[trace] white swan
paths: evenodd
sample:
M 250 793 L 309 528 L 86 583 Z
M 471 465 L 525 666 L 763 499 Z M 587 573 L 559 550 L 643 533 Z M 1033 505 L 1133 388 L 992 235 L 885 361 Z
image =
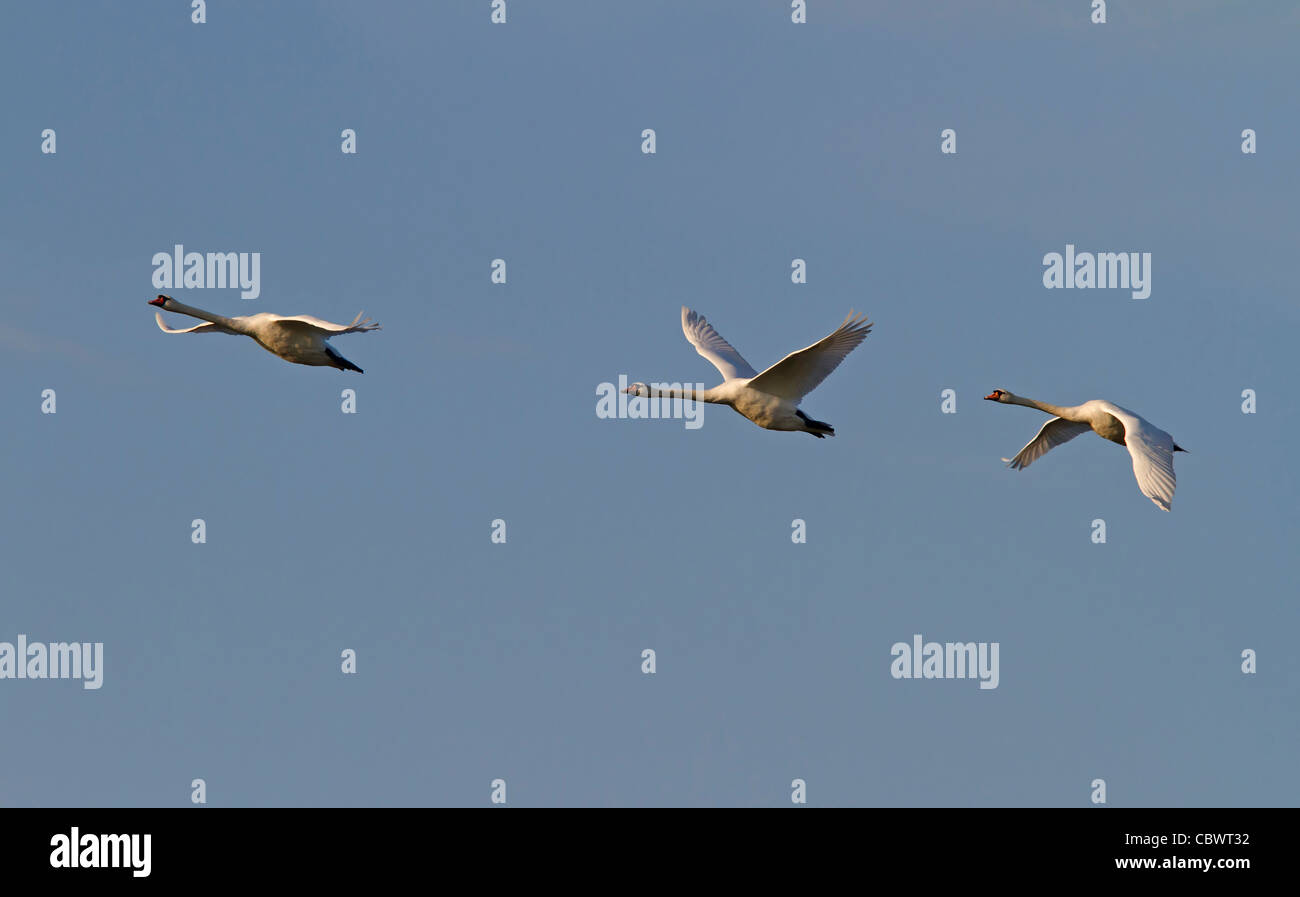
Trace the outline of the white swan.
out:
M 728 405 L 760 427 L 775 430 L 807 432 L 819 438 L 835 434 L 831 425 L 810 418 L 796 407 L 802 398 L 820 384 L 867 335 L 873 326 L 864 317 L 855 318 L 852 310 L 841 326 L 825 338 L 806 348 L 790 354 L 761 373 L 756 372 L 730 344 L 699 314 L 683 306 L 681 310 L 683 333 L 699 354 L 711 362 L 725 378 L 719 386 L 697 392 L 691 388 L 650 389 L 645 383 L 633 383 L 623 391 L 640 397 L 658 396 L 688 399 Z
M 1076 406 L 1057 406 L 1022 397 L 999 388 L 984 398 L 1006 404 L 1016 404 L 1038 409 L 1054 416 L 1013 459 L 1004 459 L 1012 469 L 1023 469 L 1055 447 L 1091 429 L 1103 438 L 1127 447 L 1131 455 L 1135 477 L 1141 491 L 1163 510 L 1169 512 L 1176 485 L 1172 453 L 1186 450 L 1177 445 L 1169 434 L 1151 424 L 1139 415 L 1104 400 L 1092 400 Z
M 360 312 L 350 325 L 336 324 L 306 315 L 288 317 L 265 313 L 247 316 L 225 317 L 183 304 L 165 295 L 160 295 L 148 303 L 166 310 L 199 318 L 209 322 L 184 329 L 172 329 L 166 325 L 160 312 L 154 314 L 160 329 L 169 334 L 190 333 L 216 333 L 239 334 L 251 337 L 261 346 L 286 361 L 313 366 L 327 366 L 364 373 L 361 369 L 340 355 L 327 341 L 330 337 L 344 333 L 373 331 L 382 328 L 368 319 L 363 321 Z

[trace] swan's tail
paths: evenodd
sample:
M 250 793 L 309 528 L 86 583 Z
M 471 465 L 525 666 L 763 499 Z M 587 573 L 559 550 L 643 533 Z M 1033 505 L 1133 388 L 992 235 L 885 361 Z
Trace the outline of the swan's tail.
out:
M 805 431 L 818 438 L 824 438 L 827 436 L 834 436 L 835 432 L 832 426 L 824 422 L 814 420 L 810 418 L 800 410 L 796 409 L 795 413 L 805 424 Z
M 325 347 L 325 353 L 329 359 L 334 363 L 331 365 L 341 370 L 349 370 L 364 373 L 360 368 L 336 352 L 328 343 Z

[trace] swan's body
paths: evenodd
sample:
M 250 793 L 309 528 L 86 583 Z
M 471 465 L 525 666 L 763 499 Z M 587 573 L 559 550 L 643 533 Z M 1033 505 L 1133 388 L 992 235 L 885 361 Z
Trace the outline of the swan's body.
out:
M 1104 400 L 1092 400 L 1076 406 L 1056 406 L 1012 394 L 1004 390 L 996 390 L 985 399 L 1007 404 L 1016 404 L 1038 409 L 1054 416 L 1014 458 L 1004 459 L 1012 469 L 1023 469 L 1052 449 L 1089 430 L 1110 441 L 1126 446 L 1132 458 L 1135 477 L 1141 491 L 1163 510 L 1169 511 L 1176 485 L 1172 453 L 1186 450 L 1177 445 L 1169 434 L 1151 424 L 1139 415 Z
M 852 350 L 864 340 L 872 325 L 850 313 L 841 326 L 825 338 L 806 348 L 790 354 L 761 373 L 757 372 L 702 316 L 682 306 L 682 325 L 685 336 L 698 352 L 718 369 L 724 379 L 719 386 L 699 391 L 690 388 L 656 391 L 654 395 L 728 405 L 759 426 L 767 429 L 807 432 L 819 438 L 835 435 L 830 424 L 813 420 L 797 408 L 799 402 L 828 376 Z M 652 393 L 645 383 L 635 383 L 623 391 L 648 398 Z
M 170 311 L 203 319 L 206 323 L 183 329 L 168 328 L 160 312 L 154 315 L 161 330 L 169 334 L 192 333 L 216 333 L 239 334 L 251 337 L 261 346 L 286 361 L 313 366 L 327 366 L 363 373 L 361 369 L 340 355 L 327 341 L 330 337 L 344 333 L 363 332 L 380 329 L 379 325 L 363 319 L 360 313 L 350 325 L 337 324 L 306 315 L 288 317 L 266 313 L 245 316 L 225 317 L 180 303 L 169 297 L 161 295 L 148 303 Z

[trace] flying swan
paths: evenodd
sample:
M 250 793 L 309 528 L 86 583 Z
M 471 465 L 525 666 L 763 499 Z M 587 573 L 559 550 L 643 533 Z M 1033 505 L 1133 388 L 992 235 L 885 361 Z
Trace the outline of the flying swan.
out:
M 760 427 L 773 430 L 808 432 L 818 438 L 835 435 L 829 424 L 811 419 L 797 407 L 802 398 L 816 388 L 869 333 L 872 325 L 851 311 L 841 326 L 825 338 L 806 348 L 790 354 L 761 373 L 756 372 L 735 349 L 701 315 L 683 306 L 681 312 L 683 333 L 698 353 L 712 363 L 723 376 L 723 384 L 697 393 L 694 389 L 655 389 L 652 395 L 728 405 Z M 651 397 L 652 390 L 638 381 L 623 391 L 641 397 Z
M 1103 438 L 1127 447 L 1132 458 L 1134 472 L 1140 491 L 1163 510 L 1169 512 L 1176 484 L 1172 453 L 1187 451 L 1175 443 L 1170 435 L 1134 413 L 1104 400 L 1092 400 L 1076 406 L 1058 406 L 1015 395 L 998 388 L 984 398 L 1006 404 L 1016 404 L 1038 409 L 1054 416 L 1013 459 L 1004 459 L 1012 469 L 1023 469 L 1052 449 L 1091 429 Z
M 306 315 L 288 317 L 266 313 L 247 316 L 225 317 L 183 304 L 165 295 L 158 295 L 150 304 L 166 310 L 202 319 L 207 322 L 184 329 L 169 329 L 159 311 L 154 314 L 159 328 L 169 334 L 194 333 L 223 333 L 249 336 L 265 349 L 289 362 L 314 366 L 327 366 L 364 373 L 361 369 L 339 354 L 327 341 L 330 337 L 344 333 L 365 332 L 380 329 L 380 325 L 362 319 L 361 312 L 350 325 L 337 324 Z

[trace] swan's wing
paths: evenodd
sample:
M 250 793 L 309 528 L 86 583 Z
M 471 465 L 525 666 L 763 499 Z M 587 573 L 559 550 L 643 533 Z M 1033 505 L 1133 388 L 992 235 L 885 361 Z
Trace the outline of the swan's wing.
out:
M 1070 421 L 1056 417 L 1047 421 L 1033 439 L 1011 459 L 1004 459 L 1012 469 L 1023 469 L 1052 449 L 1091 429 L 1090 424 Z
M 806 348 L 790 354 L 755 377 L 748 386 L 760 391 L 797 402 L 819 385 L 868 334 L 872 326 L 864 317 L 855 317 L 852 310 L 839 328 L 818 342 Z
M 224 333 L 237 335 L 235 331 L 211 322 L 207 322 L 184 329 L 174 329 L 167 326 L 160 312 L 155 312 L 156 323 L 163 332 L 171 334 L 196 333 Z
M 1134 473 L 1141 492 L 1148 497 L 1162 510 L 1169 511 L 1176 486 L 1176 480 L 1173 462 L 1173 440 L 1170 434 L 1154 426 L 1140 416 L 1105 401 L 1101 407 L 1116 418 L 1125 427 L 1125 443 L 1132 457 Z
M 711 362 L 720 372 L 725 380 L 754 377 L 757 373 L 741 355 L 707 321 L 705 317 L 683 306 L 682 311 L 682 328 L 685 336 L 699 354 Z
M 292 327 L 301 328 L 315 331 L 327 336 L 353 332 L 365 332 L 380 329 L 380 325 L 371 322 L 370 319 L 362 320 L 364 312 L 360 312 L 350 324 L 338 324 L 307 315 L 289 316 L 281 316 L 275 315 L 269 316 L 271 321 Z

